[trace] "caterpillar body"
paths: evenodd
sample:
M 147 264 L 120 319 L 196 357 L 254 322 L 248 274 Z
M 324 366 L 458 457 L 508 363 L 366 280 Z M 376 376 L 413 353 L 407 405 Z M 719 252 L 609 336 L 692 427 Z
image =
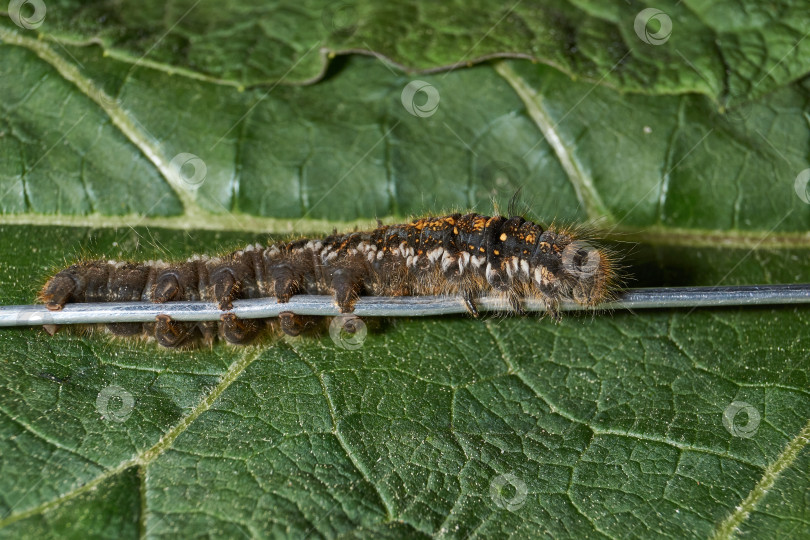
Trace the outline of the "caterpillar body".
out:
M 186 346 L 200 340 L 211 343 L 216 336 L 236 345 L 251 342 L 270 321 L 240 319 L 227 312 L 235 299 L 274 297 L 283 304 L 296 294 L 332 294 L 341 313 L 351 313 L 359 295 L 391 296 L 456 294 L 464 297 L 469 313 L 478 316 L 474 298 L 484 294 L 503 294 L 517 312 L 522 297 L 541 298 L 552 318 L 559 319 L 559 303 L 568 300 L 593 307 L 609 297 L 615 282 L 610 254 L 577 239 L 570 229 L 545 228 L 520 216 L 508 217 L 458 213 L 444 216 L 419 218 L 405 224 L 381 225 L 372 230 L 330 235 L 321 239 L 303 239 L 266 246 L 252 245 L 222 256 L 194 256 L 182 262 L 126 262 L 102 260 L 80 262 L 56 273 L 45 284 L 37 297 L 51 310 L 60 310 L 66 303 L 140 301 L 162 303 L 177 301 L 212 301 L 224 312 L 219 322 L 195 323 L 173 321 L 167 316 L 159 316 L 155 323 L 112 323 L 105 325 L 113 334 L 123 336 L 150 335 L 163 347 Z M 277 321 L 284 333 L 298 336 L 309 319 L 285 311 Z

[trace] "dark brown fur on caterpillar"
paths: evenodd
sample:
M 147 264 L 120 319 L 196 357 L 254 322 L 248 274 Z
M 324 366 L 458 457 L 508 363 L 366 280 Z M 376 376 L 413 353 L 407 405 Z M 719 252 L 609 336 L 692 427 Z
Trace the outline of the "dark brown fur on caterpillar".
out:
M 332 294 L 341 312 L 350 313 L 359 295 L 389 296 L 455 294 L 463 296 L 472 315 L 478 315 L 474 299 L 483 294 L 504 294 L 519 313 L 521 297 L 542 298 L 552 319 L 559 319 L 559 301 L 568 300 L 592 307 L 607 299 L 613 284 L 613 265 L 608 254 L 581 241 L 569 230 L 546 229 L 521 217 L 487 216 L 471 213 L 418 219 L 406 224 L 380 226 L 369 231 L 334 234 L 322 239 L 304 239 L 262 247 L 256 244 L 220 257 L 194 256 L 184 262 L 149 261 L 144 263 L 98 260 L 78 263 L 55 274 L 43 287 L 38 297 L 51 310 L 60 310 L 66 303 L 144 301 L 159 303 L 178 301 L 215 301 L 224 312 L 230 309 L 235 299 L 274 297 L 282 304 L 297 294 Z M 106 325 L 116 335 L 129 336 L 146 332 L 167 348 L 186 345 L 200 339 L 210 343 L 216 335 L 235 345 L 250 342 L 268 323 L 263 320 L 244 320 L 225 312 L 219 322 L 193 323 L 172 321 L 168 316 L 160 316 L 154 324 L 118 323 Z M 311 323 L 311 318 L 285 313 L 277 320 L 282 331 L 296 336 Z

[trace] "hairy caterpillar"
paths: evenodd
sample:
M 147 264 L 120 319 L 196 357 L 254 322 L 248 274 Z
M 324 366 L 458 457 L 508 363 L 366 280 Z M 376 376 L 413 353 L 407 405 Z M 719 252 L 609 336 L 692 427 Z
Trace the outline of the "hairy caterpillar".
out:
M 47 281 L 37 297 L 51 310 L 58 310 L 69 302 L 108 302 L 143 301 L 160 303 L 188 300 L 215 301 L 224 312 L 230 309 L 235 299 L 274 297 L 282 304 L 296 294 L 332 294 L 341 312 L 350 314 L 359 295 L 396 296 L 450 294 L 462 295 L 471 314 L 478 316 L 474 298 L 483 294 L 505 294 L 514 310 L 520 312 L 520 298 L 535 297 L 542 299 L 551 318 L 559 319 L 559 302 L 568 299 L 583 305 L 595 306 L 609 297 L 615 282 L 614 265 L 608 253 L 578 240 L 570 229 L 544 228 L 519 216 L 512 217 L 457 214 L 417 219 L 406 224 L 381 225 L 372 230 L 330 235 L 322 239 L 303 239 L 267 246 L 253 245 L 223 256 L 213 257 L 196 255 L 183 262 L 150 261 L 143 263 L 100 260 L 77 263 L 57 273 Z M 225 312 L 219 322 L 195 323 L 173 321 L 167 316 L 160 316 L 155 323 L 111 323 L 106 326 L 115 335 L 129 336 L 147 333 L 165 347 L 185 346 L 199 339 L 211 343 L 216 335 L 233 344 L 249 343 L 269 322 L 265 320 L 244 320 Z M 308 319 L 288 312 L 279 315 L 280 329 L 290 335 L 299 335 Z

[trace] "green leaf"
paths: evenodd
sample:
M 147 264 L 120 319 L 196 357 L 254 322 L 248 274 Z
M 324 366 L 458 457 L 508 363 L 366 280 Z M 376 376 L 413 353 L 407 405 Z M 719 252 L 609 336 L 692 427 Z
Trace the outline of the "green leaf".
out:
M 383 55 L 399 65 L 422 71 L 446 69 L 495 57 L 523 57 L 554 66 L 575 77 L 602 82 L 621 89 L 656 94 L 699 92 L 719 100 L 736 102 L 764 94 L 805 74 L 810 68 L 810 45 L 803 41 L 810 18 L 804 1 L 783 1 L 765 5 L 755 0 L 738 2 L 664 1 L 651 8 L 638 2 L 607 4 L 598 0 L 555 0 L 502 3 L 492 0 L 460 7 L 436 2 L 381 3 L 368 0 L 337 2 L 324 0 L 295 4 L 244 0 L 237 2 L 182 0 L 168 5 L 158 2 L 83 2 L 79 0 L 52 0 L 47 3 L 46 21 L 36 29 L 49 40 L 87 45 L 100 42 L 108 53 L 129 63 L 146 64 L 157 69 L 244 87 L 281 81 L 290 84 L 310 82 L 323 76 L 330 55 L 348 52 Z
M 526 63 L 500 64 L 423 77 L 440 98 L 436 108 L 423 117 L 412 115 L 402 103 L 403 90 L 411 80 L 374 59 L 350 59 L 330 79 L 311 87 L 274 87 L 243 91 L 180 77 L 165 85 L 165 74 L 152 69 L 134 68 L 81 48 L 58 52 L 49 45 L 22 36 L 18 45 L 5 45 L 3 89 L 12 98 L 2 118 L 4 136 L 0 209 L 7 213 L 38 213 L 169 216 L 182 213 L 185 226 L 253 224 L 252 217 L 347 220 L 460 208 L 490 209 L 492 196 L 505 200 L 521 185 L 537 216 L 579 221 L 590 218 L 636 230 L 654 227 L 732 231 L 806 231 L 810 225 L 808 206 L 796 194 L 794 183 L 808 162 L 808 88 L 804 81 L 783 87 L 768 98 L 721 115 L 707 97 L 623 95 L 592 83 L 574 83 L 558 72 Z M 192 153 L 204 164 L 201 181 L 187 182 L 172 172 L 172 159 Z M 48 102 L 66 103 L 58 122 L 53 122 Z M 422 91 L 408 105 L 422 106 Z M 77 70 L 71 56 L 85 68 Z M 182 173 L 193 178 L 194 168 Z
M 52 338 L 37 330 L 8 329 L 0 333 L 0 346 L 5 352 L 2 374 L 2 530 L 8 537 L 29 536 L 44 528 L 73 526 L 102 535 L 106 526 L 149 536 L 197 532 L 334 536 L 340 534 L 483 534 L 628 536 L 706 536 L 737 512 L 737 507 L 764 482 L 774 482 L 753 503 L 766 514 L 743 524 L 760 528 L 762 519 L 774 519 L 765 506 L 769 497 L 779 497 L 779 514 L 795 518 L 779 525 L 786 531 L 802 530 L 808 427 L 807 310 L 800 308 L 732 309 L 624 314 L 592 318 L 569 316 L 558 326 L 528 318 L 476 321 L 453 318 L 401 321 L 370 334 L 359 351 L 340 349 L 327 336 L 276 342 L 245 348 L 216 347 L 191 353 L 160 350 L 156 346 L 66 332 Z M 6 226 L 5 230 L 3 296 L 16 303 L 30 298 L 38 276 L 67 244 L 117 256 L 155 257 L 168 253 L 181 257 L 202 249 L 260 239 L 262 234 L 182 233 L 164 229 L 100 229 Z M 658 259 L 666 271 L 693 253 L 696 260 L 709 259 L 715 271 L 700 271 L 695 279 L 716 282 L 730 268 L 730 282 L 785 280 L 808 269 L 804 250 L 747 250 L 672 248 L 638 257 L 634 268 Z M 735 401 L 754 406 L 761 419 L 752 437 L 733 436 L 723 425 L 723 413 Z M 113 421 L 98 409 L 99 394 L 112 387 L 133 396 L 130 411 L 121 399 L 125 421 Z M 525 499 L 502 482 L 513 477 Z
M 30 303 L 47 274 L 76 257 L 128 259 L 181 258 L 304 234 L 454 209 L 490 212 L 493 198 L 503 205 L 520 185 L 531 211 L 542 221 L 591 222 L 623 258 L 623 274 L 633 287 L 803 282 L 810 272 L 810 206 L 805 201 L 810 140 L 805 6 L 683 2 L 663 9 L 673 19 L 672 37 L 658 47 L 640 41 L 631 24 L 643 5 L 613 7 L 582 1 L 457 9 L 434 3 L 399 5 L 201 3 L 136 4 L 52 2 L 38 36 L 5 21 L 0 26 L 0 294 L 4 304 Z M 51 337 L 36 328 L 0 330 L 0 536 L 175 537 L 185 535 L 328 537 L 656 537 L 807 536 L 810 477 L 810 343 L 805 337 L 810 311 L 801 306 L 571 314 L 559 325 L 529 317 L 471 319 L 456 317 L 368 322 L 369 334 L 358 350 L 348 350 L 324 335 L 190 351 L 162 350 L 153 343 L 109 338 L 105 333 L 66 329 Z M 384 60 L 360 56 L 318 57 L 318 43 L 330 51 L 368 49 L 415 69 L 431 70 L 492 55 L 528 56 L 541 61 L 501 60 L 444 72 L 411 76 Z M 718 103 L 747 101 L 728 109 Z

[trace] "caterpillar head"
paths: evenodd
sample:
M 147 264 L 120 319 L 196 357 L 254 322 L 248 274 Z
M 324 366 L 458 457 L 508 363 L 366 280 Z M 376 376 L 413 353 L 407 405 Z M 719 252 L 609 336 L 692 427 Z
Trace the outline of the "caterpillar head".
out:
M 539 239 L 536 253 L 538 253 L 535 280 L 543 291 L 556 292 L 562 298 L 569 298 L 582 305 L 594 306 L 607 299 L 613 273 L 611 260 L 606 252 L 583 240 L 579 240 L 566 231 L 559 232 L 549 229 L 543 233 Z

